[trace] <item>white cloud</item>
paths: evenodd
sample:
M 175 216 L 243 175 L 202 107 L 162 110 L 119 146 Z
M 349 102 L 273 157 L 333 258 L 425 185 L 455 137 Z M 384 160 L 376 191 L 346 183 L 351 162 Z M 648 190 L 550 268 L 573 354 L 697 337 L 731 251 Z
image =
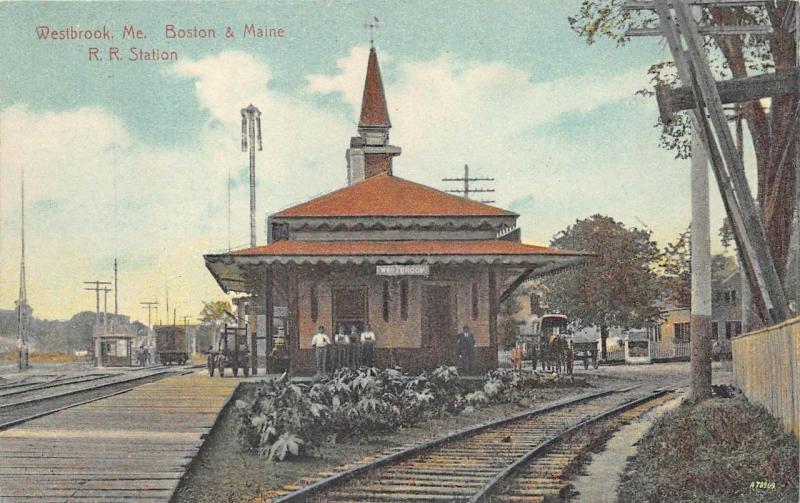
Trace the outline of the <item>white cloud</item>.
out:
M 669 153 L 655 149 L 657 132 L 648 125 L 656 113 L 652 103 L 633 94 L 646 85 L 646 68 L 601 76 L 595 73 L 548 81 L 536 81 L 530 73 L 501 62 L 465 61 L 445 54 L 429 60 L 397 62 L 390 74 L 382 67 L 392 125 L 392 143 L 403 147 L 403 153 L 395 162 L 396 174 L 442 188 L 441 178 L 460 174 L 464 163 L 470 164 L 474 176 L 495 176 L 493 197 L 501 207 L 534 194 L 526 206 L 520 222 L 525 236 L 538 242 L 547 241 L 558 229 L 594 212 L 605 212 L 634 223 L 637 216 L 657 226 L 675 215 L 650 205 L 654 191 L 663 195 L 668 205 L 679 207 L 688 179 Z M 650 143 L 638 144 L 628 137 L 616 144 L 596 140 L 595 122 L 588 123 L 585 131 L 553 134 L 541 129 L 577 115 L 595 112 L 606 107 L 628 108 L 635 117 L 646 110 Z M 368 49 L 355 48 L 336 62 L 336 70 L 330 74 L 308 76 L 308 92 L 337 95 L 352 108 L 354 118 L 359 111 Z M 614 124 L 608 124 L 608 138 L 614 138 Z M 686 212 L 678 211 L 678 220 L 688 219 Z M 660 238 L 671 238 L 671 225 Z
M 106 110 L 95 108 L 39 113 L 19 104 L 0 110 L 0 136 L 4 145 L 0 168 L 0 306 L 11 306 L 16 298 L 19 258 L 19 168 L 26 168 L 29 298 L 36 311 L 51 316 L 68 316 L 80 309 L 94 309 L 90 293 L 82 291 L 82 280 L 112 277 L 111 262 L 117 248 L 121 263 L 120 298 L 125 312 L 139 317 L 138 300 L 162 295 L 169 285 L 173 303 L 185 314 L 194 314 L 202 307 L 198 301 L 222 295 L 203 265 L 201 254 L 227 245 L 226 181 L 229 169 L 234 180 L 246 179 L 247 155 L 240 150 L 240 108 L 252 102 L 261 108 L 264 151 L 257 154 L 257 232 L 263 241 L 264 215 L 308 195 L 339 188 L 345 179 L 344 151 L 351 130 L 348 122 L 295 97 L 268 90 L 269 65 L 246 53 L 224 52 L 211 57 L 181 62 L 172 70 L 176 77 L 194 80 L 198 106 L 208 112 L 209 119 L 193 142 L 175 147 L 158 147 L 136 137 Z M 249 242 L 249 200 L 247 183 L 237 184 L 232 195 L 232 246 Z M 118 194 L 118 215 L 116 229 L 113 213 L 115 176 Z
M 264 152 L 258 153 L 258 233 L 263 239 L 264 214 L 344 185 L 346 173 L 344 155 L 360 106 L 368 49 L 358 46 L 336 62 L 334 73 L 309 75 L 306 87 L 291 95 L 269 88 L 270 68 L 267 62 L 243 52 L 225 52 L 195 60 L 184 60 L 170 69 L 175 78 L 193 80 L 198 107 L 209 114 L 193 142 L 167 148 L 144 142 L 101 107 L 38 113 L 20 104 L 0 110 L 0 257 L 0 306 L 13 306 L 18 272 L 18 167 L 28 168 L 29 289 L 32 304 L 39 314 L 62 317 L 94 306 L 90 293 L 81 290 L 84 279 L 110 279 L 116 240 L 122 264 L 120 297 L 123 311 L 139 317 L 138 301 L 163 295 L 165 285 L 181 313 L 196 314 L 200 301 L 222 294 L 203 265 L 201 253 L 227 245 L 226 176 L 230 169 L 235 180 L 246 179 L 247 156 L 240 149 L 240 108 L 252 102 L 262 110 Z M 663 238 L 686 225 L 688 172 L 676 169 L 670 153 L 655 150 L 655 129 L 649 144 L 636 144 L 641 138 L 617 138 L 610 123 L 607 140 L 598 140 L 594 131 L 552 134 L 545 131 L 571 114 L 583 114 L 607 107 L 629 107 L 635 117 L 643 106 L 655 118 L 653 106 L 632 97 L 645 79 L 644 70 L 604 76 L 587 75 L 553 81 L 535 81 L 529 72 L 498 62 L 462 61 L 448 55 L 422 61 L 397 61 L 382 68 L 393 127 L 391 141 L 404 149 L 396 164 L 396 174 L 441 188 L 440 177 L 456 175 L 466 162 L 478 176 L 496 176 L 497 201 L 502 207 L 527 197 L 521 222 L 527 237 L 542 242 L 576 218 L 603 211 L 632 224 L 634 215 L 664 232 Z M 248 242 L 248 184 L 239 183 L 232 194 L 232 245 Z M 316 106 L 318 94 L 335 95 L 353 109 L 350 118 Z M 119 196 L 118 226 L 114 230 L 113 193 L 115 172 Z

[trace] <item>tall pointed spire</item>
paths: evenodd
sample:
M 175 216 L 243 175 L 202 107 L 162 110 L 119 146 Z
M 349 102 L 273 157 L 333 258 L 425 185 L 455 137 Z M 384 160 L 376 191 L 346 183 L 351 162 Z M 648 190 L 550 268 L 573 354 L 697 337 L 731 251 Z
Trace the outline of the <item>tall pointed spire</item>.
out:
M 370 50 L 366 75 L 359 126 L 359 128 L 369 128 L 384 129 L 391 128 L 391 124 L 379 65 L 375 48 L 371 46 Z
M 346 157 L 348 162 L 348 185 L 378 174 L 385 173 L 392 174 L 392 158 L 401 154 L 401 148 L 389 144 L 389 131 L 391 124 L 381 75 L 375 48 L 371 46 L 368 61 L 360 118 L 358 126 L 358 136 L 351 138 L 350 147 L 347 151 Z

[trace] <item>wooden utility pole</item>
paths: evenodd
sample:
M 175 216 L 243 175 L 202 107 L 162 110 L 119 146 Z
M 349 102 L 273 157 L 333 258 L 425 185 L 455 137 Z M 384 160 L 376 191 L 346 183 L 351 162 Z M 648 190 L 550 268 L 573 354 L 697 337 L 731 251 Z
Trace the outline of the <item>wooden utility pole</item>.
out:
M 107 317 L 108 309 L 107 305 L 108 301 L 108 293 L 112 290 L 105 286 L 102 290 L 104 294 L 103 320 L 103 334 L 108 333 L 108 326 Z
M 184 329 L 187 335 L 187 339 L 189 337 L 189 333 L 188 326 L 189 326 L 188 321 L 194 317 L 189 316 L 185 315 L 182 318 L 184 326 Z M 190 349 L 191 353 L 197 353 L 196 342 L 196 332 L 190 339 Z
M 110 282 L 96 280 L 94 281 L 84 281 L 84 284 L 94 285 L 92 288 L 83 288 L 88 291 L 94 291 L 96 294 L 96 309 L 95 326 L 93 338 L 94 341 L 95 355 L 94 354 L 96 364 L 99 364 L 101 354 L 100 352 L 99 335 L 100 313 L 100 292 L 104 290 L 105 286 L 102 289 L 100 285 L 110 285 Z
M 704 51 L 701 33 L 736 34 L 769 31 L 769 27 L 760 26 L 732 27 L 698 27 L 701 6 L 733 5 L 732 0 L 657 0 L 653 2 L 628 2 L 625 8 L 654 10 L 659 17 L 659 29 L 651 34 L 633 30 L 628 35 L 661 34 L 666 38 L 682 83 L 692 89 L 692 180 L 692 320 L 691 327 L 692 349 L 692 397 L 699 400 L 711 395 L 710 317 L 710 260 L 708 220 L 707 163 L 701 156 L 701 150 L 709 157 L 738 247 L 745 263 L 749 282 L 758 293 L 762 318 L 766 321 L 780 321 L 786 318 L 786 305 L 782 290 L 766 240 L 763 225 L 756 210 L 744 173 L 743 163 L 736 149 L 723 111 L 719 85 L 713 79 Z M 660 107 L 663 117 L 669 115 L 674 107 L 671 99 L 661 91 Z M 743 98 L 750 99 L 759 92 L 749 86 Z M 691 12 L 689 4 L 696 4 L 695 11 Z M 763 1 L 745 3 L 763 5 Z M 738 6 L 744 3 L 736 0 Z
M 112 331 L 116 331 L 116 326 L 118 322 L 118 268 L 117 257 L 114 260 L 114 320 L 112 326 Z
M 484 177 L 469 177 L 469 167 L 466 163 L 464 166 L 464 176 L 455 178 L 443 178 L 442 181 L 452 181 L 463 182 L 463 189 L 459 190 L 448 190 L 446 192 L 462 194 L 465 199 L 470 199 L 470 194 L 475 193 L 492 193 L 496 191 L 494 189 L 472 188 L 470 184 L 471 182 L 480 181 L 494 181 L 494 178 Z M 482 203 L 493 203 L 493 200 L 481 200 Z
M 247 151 L 249 145 L 249 167 L 250 189 L 250 247 L 256 247 L 256 230 L 255 217 L 256 207 L 255 184 L 255 156 L 256 138 L 258 143 L 258 151 L 262 150 L 261 124 L 260 119 L 261 111 L 251 104 L 248 107 L 241 109 L 242 125 L 242 152 Z
M 690 312 L 691 372 L 692 394 L 695 399 L 709 397 L 711 393 L 712 376 L 711 361 L 711 326 L 712 304 L 710 234 L 708 162 L 699 135 L 693 134 L 691 149 L 691 272 L 691 307 Z
M 17 319 L 18 323 L 17 338 L 18 368 L 19 372 L 28 368 L 28 350 L 27 337 L 28 307 L 26 285 L 25 252 L 25 206 L 24 183 L 24 167 L 20 167 L 20 213 L 21 221 L 20 225 L 21 237 L 21 252 L 19 292 L 17 306 Z
M 157 310 L 157 307 L 159 304 L 157 300 L 153 301 L 144 301 L 140 302 L 142 308 L 147 309 L 148 313 L 148 332 L 147 341 L 149 346 L 151 331 L 152 333 L 152 320 L 151 316 L 154 309 Z
M 100 292 L 107 289 L 105 286 L 101 287 L 101 285 L 111 285 L 111 282 L 95 280 L 96 281 L 84 281 L 84 284 L 93 285 L 93 287 L 85 288 L 83 289 L 89 291 L 94 291 L 96 294 L 96 309 L 95 332 L 96 334 L 99 333 L 100 319 Z

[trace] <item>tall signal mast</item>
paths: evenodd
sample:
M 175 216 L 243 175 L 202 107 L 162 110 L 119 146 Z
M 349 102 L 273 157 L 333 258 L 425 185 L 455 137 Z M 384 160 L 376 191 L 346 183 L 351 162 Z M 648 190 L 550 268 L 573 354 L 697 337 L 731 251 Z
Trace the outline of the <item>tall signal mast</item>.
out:
M 256 204 L 255 195 L 255 156 L 256 138 L 258 143 L 258 151 L 262 150 L 261 124 L 260 119 L 261 111 L 251 104 L 248 107 L 241 109 L 242 125 L 242 152 L 249 151 L 249 168 L 250 190 L 250 243 L 251 247 L 256 247 L 256 239 L 255 208 Z

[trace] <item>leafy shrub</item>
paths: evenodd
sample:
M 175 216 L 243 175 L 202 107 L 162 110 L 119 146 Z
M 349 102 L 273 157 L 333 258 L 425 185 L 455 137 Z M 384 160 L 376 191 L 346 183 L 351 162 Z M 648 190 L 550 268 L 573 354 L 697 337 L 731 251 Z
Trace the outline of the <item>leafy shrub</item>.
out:
M 660 417 L 641 440 L 636 455 L 629 463 L 618 491 L 619 501 L 631 502 L 670 501 L 700 501 L 712 503 L 745 502 L 779 502 L 798 501 L 798 461 L 797 438 L 782 431 L 780 424 L 761 407 L 752 405 L 742 395 L 727 399 L 709 399 L 693 404 L 686 403 Z M 768 488 L 754 487 L 758 482 L 768 482 Z
M 429 418 L 458 413 L 472 413 L 477 407 L 513 401 L 533 388 L 552 385 L 549 379 L 530 372 L 497 371 L 490 373 L 478 389 L 468 393 L 467 385 L 461 380 L 455 367 L 440 367 L 412 377 L 396 369 L 339 369 L 332 375 L 309 385 L 291 382 L 286 373 L 277 380 L 263 382 L 235 403 L 239 416 L 239 437 L 246 447 L 271 460 L 281 461 L 290 456 L 316 453 L 322 445 L 337 442 L 338 438 L 366 435 L 377 432 L 386 432 L 413 425 Z

